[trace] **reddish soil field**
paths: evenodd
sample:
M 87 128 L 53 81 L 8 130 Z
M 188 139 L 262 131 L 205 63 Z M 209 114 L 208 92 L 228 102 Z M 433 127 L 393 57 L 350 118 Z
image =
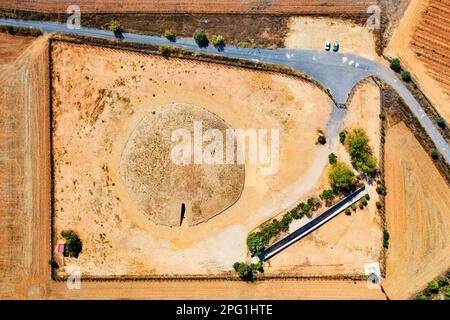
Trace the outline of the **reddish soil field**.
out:
M 413 49 L 424 64 L 433 78 L 440 83 L 445 90 L 446 94 L 450 95 L 450 44 L 448 40 L 450 37 L 450 0 L 430 0 L 427 8 L 414 33 L 412 43 Z
M 83 12 L 103 12 L 108 13 L 115 12 L 166 13 L 170 12 L 177 13 L 276 13 L 284 14 L 293 13 L 344 13 L 346 14 L 366 12 L 368 6 L 377 2 L 376 0 L 300 0 L 276 0 L 272 1 L 262 0 L 235 1 L 225 0 L 164 0 L 160 1 L 154 0 L 127 1 L 115 0 L 101 0 L 97 1 L 85 0 L 74 1 L 70 0 L 63 0 L 59 1 L 47 0 L 33 1 L 31 4 L 29 0 L 3 0 L 0 7 L 5 8 L 27 10 L 33 10 L 47 12 L 65 12 L 68 6 L 74 4 L 79 4 Z

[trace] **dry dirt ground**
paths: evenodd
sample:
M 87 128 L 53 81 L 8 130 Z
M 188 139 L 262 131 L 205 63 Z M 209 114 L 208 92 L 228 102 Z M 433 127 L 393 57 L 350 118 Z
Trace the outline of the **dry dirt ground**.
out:
M 68 6 L 74 4 L 80 5 L 82 11 L 87 12 L 123 12 L 182 13 L 243 13 L 247 12 L 258 13 L 365 13 L 369 5 L 376 3 L 376 0 L 300 0 L 302 1 L 284 0 L 267 1 L 261 0 L 239 1 L 231 2 L 228 0 L 166 0 L 162 1 L 158 0 L 151 0 L 129 1 L 124 3 L 113 0 L 103 0 L 99 1 L 81 0 L 76 1 L 68 0 L 62 0 L 58 1 L 50 0 L 41 0 L 38 2 L 32 2 L 25 0 L 3 0 L 0 6 L 4 8 L 10 8 L 15 9 L 57 12 L 65 12 Z
M 113 275 L 210 274 L 230 272 L 233 262 L 244 260 L 246 255 L 245 239 L 249 231 L 281 210 L 294 204 L 317 183 L 324 168 L 314 165 L 317 158 L 327 159 L 327 150 L 315 144 L 318 129 L 324 130 L 331 108 L 329 97 L 311 84 L 291 78 L 216 65 L 143 55 L 121 51 L 57 43 L 53 51 L 54 69 L 54 129 L 53 134 L 55 169 L 55 235 L 64 229 L 74 229 L 84 242 L 84 250 L 76 262 L 66 258 L 66 264 L 75 263 L 82 265 L 84 275 L 109 276 Z M 173 103 L 186 103 L 203 108 L 217 115 L 233 128 L 242 129 L 255 128 L 280 129 L 280 151 L 279 172 L 272 176 L 260 175 L 261 165 L 246 164 L 244 189 L 238 202 L 225 212 L 195 227 L 170 228 L 156 225 L 147 219 L 128 196 L 118 170 L 124 147 L 137 124 L 149 111 Z M 99 104 L 103 105 L 101 114 L 95 111 Z M 61 267 L 58 272 L 64 275 L 65 268 Z
M 450 110 L 449 106 L 450 100 L 450 63 L 448 39 L 450 36 L 450 1 L 446 0 L 441 1 L 427 0 L 429 1 L 416 0 L 412 0 L 392 38 L 385 51 L 386 54 L 393 57 L 399 57 L 404 67 L 411 71 L 414 79 L 425 94 L 430 100 L 441 116 L 445 118 L 447 122 L 450 122 Z
M 385 175 L 387 191 L 386 204 L 386 210 L 387 228 L 390 234 L 389 246 L 387 258 L 387 278 L 384 284 L 384 288 L 391 299 L 405 299 L 409 298 L 424 288 L 429 281 L 448 270 L 450 263 L 450 205 L 448 196 L 450 192 L 449 186 L 439 173 L 428 155 L 402 121 L 388 129 L 386 141 Z
M 270 275 L 282 274 L 319 275 L 339 274 L 344 275 L 364 275 L 364 264 L 380 260 L 381 246 L 381 230 L 380 219 L 375 206 L 378 197 L 375 191 L 375 187 L 369 185 L 367 189 L 371 197 L 368 206 L 362 210 L 359 209 L 348 217 L 343 213 L 315 232 L 271 258 L 265 274 Z M 380 121 L 377 121 L 380 110 L 380 92 L 378 86 L 372 81 L 366 81 L 356 89 L 349 105 L 344 124 L 345 130 L 349 131 L 355 128 L 362 128 L 368 133 L 373 151 L 375 156 L 380 159 L 379 143 L 380 139 Z M 350 165 L 350 159 L 347 152 L 341 143 L 337 143 L 333 151 L 340 159 Z M 320 183 L 308 196 L 317 196 L 324 188 L 330 188 L 327 176 L 327 170 L 325 170 Z M 291 228 L 295 229 L 307 222 L 308 218 L 304 218 L 297 222 L 292 223 Z M 325 208 L 317 213 L 318 216 Z
M 0 51 L 0 56 L 2 57 L 0 61 L 0 75 L 7 71 L 6 70 L 28 46 L 32 43 L 35 38 L 31 37 L 19 36 L 13 36 L 9 34 L 5 33 L 0 33 L 0 44 L 1 42 Z
M 293 48 L 319 50 L 323 50 L 327 39 L 332 45 L 336 39 L 340 44 L 340 52 L 357 54 L 372 59 L 377 59 L 378 57 L 376 50 L 374 35 L 368 28 L 358 25 L 349 21 L 324 17 L 320 18 L 304 16 L 306 17 L 294 17 L 290 18 L 289 27 L 289 31 L 286 36 L 284 45 L 288 48 Z
M 49 170 L 50 161 L 49 157 L 48 76 L 48 54 L 46 37 L 34 40 L 33 44 L 24 50 L 25 44 L 31 39 L 1 35 L 0 47 L 2 52 L 9 52 L 13 48 L 17 49 L 15 61 L 2 55 L 2 64 L 5 68 L 0 77 L 0 113 L 1 133 L 0 156 L 0 201 L 2 205 L 0 211 L 0 297 L 17 298 L 27 297 L 32 298 L 39 297 L 45 290 L 46 283 L 49 278 L 49 270 L 47 260 L 50 255 L 50 220 L 48 214 L 50 209 Z

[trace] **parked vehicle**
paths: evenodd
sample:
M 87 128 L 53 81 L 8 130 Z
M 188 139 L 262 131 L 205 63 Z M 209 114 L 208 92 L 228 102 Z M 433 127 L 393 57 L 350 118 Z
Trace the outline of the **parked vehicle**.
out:
M 331 45 L 329 41 L 327 40 L 325 44 L 325 49 L 326 51 L 330 51 Z
M 333 51 L 336 52 L 339 50 L 339 42 L 337 41 L 335 41 L 333 47 Z

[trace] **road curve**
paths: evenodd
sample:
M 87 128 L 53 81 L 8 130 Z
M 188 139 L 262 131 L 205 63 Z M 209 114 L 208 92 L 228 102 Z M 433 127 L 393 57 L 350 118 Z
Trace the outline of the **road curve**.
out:
M 376 76 L 394 88 L 419 121 L 434 143 L 437 149 L 443 156 L 446 162 L 450 164 L 450 150 L 447 143 L 415 98 L 398 78 L 394 72 L 380 63 L 355 55 L 320 51 L 293 49 L 269 49 L 245 48 L 234 46 L 227 46 L 220 50 L 213 47 L 199 48 L 191 38 L 182 38 L 172 42 L 162 37 L 151 36 L 127 33 L 123 33 L 123 40 L 126 41 L 158 45 L 162 44 L 181 48 L 197 52 L 202 52 L 229 57 L 263 62 L 291 67 L 314 78 L 324 86 L 328 88 L 333 98 L 337 104 L 345 104 L 352 89 L 357 83 L 369 76 Z M 23 27 L 29 27 L 41 29 L 45 33 L 52 33 L 71 34 L 109 39 L 117 39 L 112 32 L 93 28 L 69 29 L 66 24 L 41 21 L 19 20 L 0 18 L 0 25 L 5 25 Z

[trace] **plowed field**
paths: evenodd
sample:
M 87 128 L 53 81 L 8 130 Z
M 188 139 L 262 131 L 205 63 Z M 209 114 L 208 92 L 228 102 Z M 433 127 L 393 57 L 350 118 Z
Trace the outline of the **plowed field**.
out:
M 33 10 L 47 12 L 66 12 L 66 8 L 72 4 L 78 4 L 83 12 L 101 12 L 108 13 L 115 12 L 166 13 L 171 12 L 178 13 L 182 12 L 191 13 L 343 13 L 347 14 L 356 13 L 365 13 L 369 5 L 376 3 L 376 0 L 303 0 L 299 1 L 291 0 L 273 0 L 275 1 L 261 0 L 233 1 L 229 0 L 164 0 L 160 1 L 154 0 L 127 1 L 115 0 L 102 0 L 98 1 L 84 0 L 75 1 L 67 0 L 56 1 L 52 0 L 43 0 L 30 3 L 30 1 L 24 0 L 4 0 L 0 6 L 4 8 L 27 10 Z

